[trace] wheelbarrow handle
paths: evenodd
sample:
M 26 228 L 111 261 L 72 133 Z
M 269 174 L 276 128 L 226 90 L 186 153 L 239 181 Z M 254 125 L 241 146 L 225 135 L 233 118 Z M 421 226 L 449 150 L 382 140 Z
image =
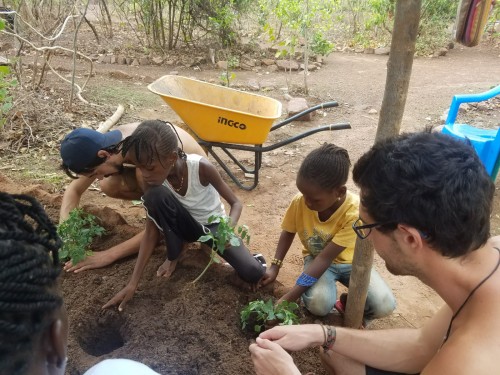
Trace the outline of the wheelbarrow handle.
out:
M 304 132 L 273 144 L 267 146 L 257 145 L 252 146 L 243 144 L 237 144 L 214 142 L 209 142 L 201 140 L 197 141 L 202 145 L 208 147 L 218 147 L 224 149 L 232 149 L 255 152 L 258 153 L 266 152 L 270 151 L 299 140 L 309 136 L 316 133 L 324 131 L 333 131 L 338 130 L 351 129 L 350 123 L 343 123 L 325 125 L 310 129 Z
M 309 108 L 291 117 L 290 117 L 283 121 L 271 127 L 271 131 L 275 130 L 289 123 L 294 121 L 303 116 L 311 112 L 315 111 L 319 109 L 335 107 L 337 107 L 339 102 L 333 101 L 329 102 L 326 102 Z

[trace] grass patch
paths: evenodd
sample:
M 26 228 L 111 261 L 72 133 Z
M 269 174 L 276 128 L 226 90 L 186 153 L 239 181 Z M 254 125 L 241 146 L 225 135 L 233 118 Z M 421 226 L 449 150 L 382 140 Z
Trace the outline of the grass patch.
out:
M 151 107 L 158 107 L 165 103 L 161 99 L 161 98 L 151 92 L 147 89 L 146 84 L 138 85 L 124 83 L 115 81 L 112 86 L 105 86 L 87 87 L 86 93 L 85 95 L 87 99 L 93 102 L 104 105 L 114 105 L 123 104 L 126 108 L 134 107 L 138 108 Z

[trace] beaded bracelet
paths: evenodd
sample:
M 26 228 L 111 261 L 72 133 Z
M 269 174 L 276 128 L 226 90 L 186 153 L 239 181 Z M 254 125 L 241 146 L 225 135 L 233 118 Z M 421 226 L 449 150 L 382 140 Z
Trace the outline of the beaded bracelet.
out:
M 326 352 L 332 349 L 335 343 L 336 339 L 336 328 L 332 326 L 326 326 L 321 325 L 323 329 L 325 338 L 325 342 L 322 346 L 323 350 Z
M 271 261 L 272 262 L 270 263 L 275 265 L 279 268 L 281 268 L 283 264 L 283 260 L 282 260 L 275 258 Z
M 309 287 L 315 284 L 318 280 L 318 279 L 309 275 L 305 273 L 301 273 L 301 274 L 297 280 L 296 283 L 296 285 L 300 286 Z

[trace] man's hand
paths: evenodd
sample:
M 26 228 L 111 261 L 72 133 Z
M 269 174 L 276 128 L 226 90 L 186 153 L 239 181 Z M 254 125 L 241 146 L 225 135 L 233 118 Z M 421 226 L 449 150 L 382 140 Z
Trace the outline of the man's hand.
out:
M 118 309 L 118 311 L 123 311 L 124 306 L 133 296 L 137 287 L 129 284 L 128 284 L 109 301 L 103 306 L 103 309 L 108 308 L 117 304 L 119 304 Z
M 296 351 L 303 350 L 303 349 L 324 344 L 324 331 L 320 324 L 306 324 L 304 325 L 299 325 L 277 326 L 263 332 L 259 336 L 259 338 L 272 341 L 287 350 Z
M 272 266 L 271 267 L 267 269 L 265 273 L 259 282 L 259 287 L 263 287 L 275 281 L 277 277 L 279 271 L 279 267 Z
M 86 258 L 78 263 L 74 265 L 71 260 L 64 264 L 64 270 L 67 272 L 71 272 L 78 273 L 87 270 L 99 268 L 104 267 L 110 264 L 114 261 L 113 257 L 106 251 L 99 251 L 101 252 L 96 252 Z
M 255 344 L 251 344 L 249 348 L 255 369 L 256 375 L 272 375 L 277 374 L 300 375 L 300 372 L 295 365 L 291 356 L 279 345 L 268 340 L 262 339 L 258 337 Z

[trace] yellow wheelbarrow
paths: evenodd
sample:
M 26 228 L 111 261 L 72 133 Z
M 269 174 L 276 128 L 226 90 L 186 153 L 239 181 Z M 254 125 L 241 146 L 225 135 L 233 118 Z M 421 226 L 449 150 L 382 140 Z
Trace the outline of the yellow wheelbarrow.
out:
M 149 90 L 161 96 L 164 101 L 173 109 L 197 137 L 200 144 L 206 147 L 208 151 L 236 184 L 244 190 L 251 190 L 257 186 L 259 178 L 259 172 L 262 162 L 262 153 L 273 150 L 318 132 L 329 130 L 351 129 L 350 123 L 343 123 L 321 126 L 268 146 L 263 146 L 269 133 L 309 113 L 322 108 L 337 107 L 338 103 L 334 101 L 321 104 L 310 108 L 273 126 L 274 121 L 281 116 L 282 107 L 280 102 L 271 98 L 200 81 L 180 76 L 166 75 L 156 80 L 148 86 Z M 253 182 L 249 185 L 239 180 L 215 151 L 215 148 L 221 149 L 240 169 L 247 176 L 253 176 Z M 253 166 L 248 167 L 243 165 L 230 150 L 239 150 L 253 152 L 255 157 Z

